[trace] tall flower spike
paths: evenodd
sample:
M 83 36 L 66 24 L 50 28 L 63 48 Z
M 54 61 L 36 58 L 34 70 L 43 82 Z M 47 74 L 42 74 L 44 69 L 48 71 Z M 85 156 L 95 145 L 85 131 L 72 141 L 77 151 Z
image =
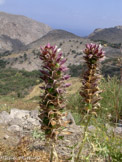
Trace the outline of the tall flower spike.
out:
M 101 99 L 100 94 L 102 92 L 99 88 L 98 86 L 101 76 L 99 74 L 99 61 L 103 60 L 105 57 L 104 51 L 102 50 L 101 45 L 92 44 L 91 42 L 91 44 L 87 44 L 85 49 L 84 51 L 85 55 L 84 58 L 86 65 L 87 63 L 87 68 L 83 75 L 82 81 L 82 85 L 80 93 L 81 97 L 82 96 L 84 103 L 85 104 L 84 109 L 87 113 L 91 113 L 96 114 L 96 109 L 100 106 L 99 101 Z
M 64 83 L 65 80 L 69 79 L 70 76 L 65 74 L 65 70 L 66 71 L 69 69 L 65 67 L 64 64 L 66 61 L 67 60 L 62 57 L 62 53 L 60 52 L 59 54 L 60 49 L 57 48 L 57 46 L 52 46 L 49 44 L 47 44 L 43 49 L 41 46 L 41 50 L 40 59 L 43 61 L 42 70 L 40 70 L 41 74 L 41 78 L 43 79 L 45 85 L 41 87 L 39 87 L 45 91 L 41 97 L 40 106 L 40 111 L 39 118 L 41 119 L 42 123 L 41 123 L 43 131 L 44 129 L 47 136 L 48 137 L 56 139 L 57 133 L 59 129 L 62 125 L 62 115 L 64 116 L 63 110 L 65 106 L 64 105 L 64 100 L 63 93 L 65 92 L 65 88 L 71 85 Z

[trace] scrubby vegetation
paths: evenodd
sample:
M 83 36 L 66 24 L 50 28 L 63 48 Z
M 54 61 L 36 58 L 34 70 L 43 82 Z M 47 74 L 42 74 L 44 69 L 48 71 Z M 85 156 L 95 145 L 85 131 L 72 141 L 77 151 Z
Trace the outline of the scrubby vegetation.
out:
M 102 63 L 102 73 L 105 78 L 109 76 L 111 77 L 116 76 L 119 78 L 120 78 L 120 72 L 121 74 L 120 70 L 120 66 L 118 66 L 118 58 L 111 58 L 104 60 Z
M 4 56 L 9 56 L 11 53 L 11 51 L 4 51 L 6 52 L 1 52 L 0 54 L 0 58 Z
M 93 40 L 94 42 L 98 42 L 103 45 L 110 46 L 110 47 L 120 49 L 121 47 L 121 43 L 110 43 L 104 40 Z
M 120 86 L 120 81 L 116 76 L 111 78 L 109 77 L 106 79 L 103 78 L 101 81 L 101 82 L 100 86 L 103 91 L 101 95 L 102 96 L 102 100 L 100 101 L 101 107 L 101 108 L 98 112 L 98 119 L 101 123 L 103 122 L 104 124 L 108 122 L 114 124 L 114 123 L 116 120 L 116 115 L 118 119 L 118 120 L 122 118 L 122 102 L 121 97 L 122 99 L 122 86 Z M 82 112 L 81 107 L 83 107 L 83 103 L 81 103 L 81 98 L 79 92 L 77 92 L 71 95 L 69 93 L 68 100 L 67 109 L 71 111 L 72 112 L 77 124 L 78 124 L 78 121 L 80 121 L 80 118 L 83 118 L 83 110 Z M 79 115 L 79 112 L 81 112 L 81 115 Z M 92 121 L 91 122 L 92 124 Z
M 72 77 L 77 77 L 81 75 L 82 65 L 81 64 L 79 65 L 69 65 L 68 68 L 70 69 L 69 72 Z
M 2 60 L 0 60 L 0 68 L 5 68 L 7 63 L 6 61 Z
M 102 96 L 102 100 L 100 102 L 101 106 L 98 112 L 97 113 L 97 117 L 92 117 L 91 122 L 90 120 L 90 125 L 94 126 L 93 129 L 96 128 L 96 131 L 89 132 L 88 130 L 86 140 L 86 146 L 84 146 L 88 149 L 89 147 L 89 150 L 87 156 L 83 150 L 82 155 L 82 159 L 88 161 L 92 160 L 95 161 L 113 161 L 117 162 L 122 160 L 121 143 L 121 136 L 117 135 L 116 136 L 113 130 L 113 128 L 117 125 L 114 123 L 118 123 L 121 118 L 122 120 L 122 99 L 121 101 L 122 95 L 122 88 L 119 78 L 118 80 L 116 76 L 111 78 L 109 77 L 106 79 L 103 78 L 101 82 L 100 86 L 103 91 L 101 95 Z M 74 118 L 76 122 L 76 124 L 80 125 L 81 121 L 84 122 L 84 112 L 82 108 L 83 107 L 83 103 L 81 103 L 81 97 L 78 92 L 71 95 L 69 95 L 68 100 L 67 109 L 72 112 Z
M 111 77 L 118 76 L 116 77 L 120 78 L 120 66 L 118 66 L 118 58 L 108 58 L 110 59 L 105 59 L 101 64 L 101 70 L 102 74 L 106 79 L 109 75 Z M 84 71 L 84 65 L 82 64 L 78 64 L 80 65 L 71 65 L 67 66 L 69 67 L 69 72 L 72 77 L 79 77 L 79 76 L 82 72 L 83 69 Z
M 0 95 L 5 95 L 12 94 L 19 97 L 25 97 L 23 96 L 27 95 L 29 89 L 40 82 L 39 77 L 39 72 L 37 71 L 28 72 L 24 70 L 20 70 L 20 71 L 13 69 L 0 69 Z

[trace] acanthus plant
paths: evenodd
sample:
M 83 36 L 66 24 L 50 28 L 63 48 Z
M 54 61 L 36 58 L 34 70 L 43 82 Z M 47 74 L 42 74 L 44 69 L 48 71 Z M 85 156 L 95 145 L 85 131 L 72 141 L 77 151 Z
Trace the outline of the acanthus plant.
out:
M 84 74 L 83 75 L 82 81 L 82 85 L 80 93 L 81 97 L 82 96 L 84 104 L 85 104 L 84 108 L 87 113 L 92 113 L 96 114 L 96 109 L 101 106 L 100 105 L 99 100 L 101 99 L 100 94 L 102 91 L 101 89 L 100 91 L 99 85 L 98 87 L 100 80 L 101 76 L 99 72 L 99 65 L 100 61 L 104 60 L 105 56 L 105 52 L 102 49 L 101 45 L 92 44 L 86 44 L 86 47 L 84 51 L 85 56 L 84 57 L 85 62 L 87 66 L 87 68 Z
M 65 112 L 64 114 L 65 102 L 64 96 L 65 88 L 70 86 L 70 84 L 69 83 L 65 83 L 65 80 L 69 79 L 71 77 L 68 75 L 66 75 L 66 71 L 69 69 L 63 65 L 66 61 L 66 59 L 62 57 L 62 52 L 59 51 L 61 50 L 56 47 L 58 46 L 52 46 L 49 44 L 47 44 L 43 49 L 41 46 L 41 51 L 40 58 L 42 61 L 42 70 L 40 70 L 41 74 L 41 78 L 43 81 L 45 86 L 39 87 L 45 91 L 41 97 L 40 106 L 40 112 L 39 117 L 41 120 L 41 127 L 45 132 L 46 137 L 48 137 L 56 140 L 58 136 L 60 128 L 66 124 L 62 119 L 63 116 L 67 116 Z
M 92 43 L 90 44 L 86 44 L 86 47 L 84 51 L 85 56 L 84 57 L 85 62 L 87 66 L 87 68 L 83 75 L 82 82 L 82 86 L 80 92 L 81 97 L 82 95 L 82 100 L 84 104 L 84 109 L 86 113 L 86 118 L 85 123 L 84 132 L 82 136 L 82 142 L 79 148 L 78 154 L 77 155 L 76 162 L 79 162 L 80 156 L 81 153 L 86 140 L 86 136 L 88 125 L 93 114 L 96 115 L 97 115 L 97 110 L 100 106 L 100 104 L 99 102 L 101 98 L 100 94 L 102 91 L 101 89 L 100 91 L 99 84 L 101 76 L 99 73 L 99 62 L 103 60 L 104 60 L 105 56 L 105 52 L 102 50 L 101 45 L 92 44 Z

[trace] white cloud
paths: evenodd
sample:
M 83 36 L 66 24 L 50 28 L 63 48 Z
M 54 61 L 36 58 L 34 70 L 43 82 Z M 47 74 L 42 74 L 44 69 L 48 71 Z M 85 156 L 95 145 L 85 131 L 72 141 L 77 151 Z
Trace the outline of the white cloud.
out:
M 1 5 L 5 3 L 5 0 L 0 0 L 0 5 Z

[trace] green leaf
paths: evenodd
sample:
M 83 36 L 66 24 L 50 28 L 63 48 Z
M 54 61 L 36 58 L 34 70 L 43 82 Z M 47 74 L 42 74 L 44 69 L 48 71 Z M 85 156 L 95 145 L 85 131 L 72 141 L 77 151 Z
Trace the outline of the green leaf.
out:
M 62 140 L 64 139 L 64 136 L 58 136 L 59 139 Z

